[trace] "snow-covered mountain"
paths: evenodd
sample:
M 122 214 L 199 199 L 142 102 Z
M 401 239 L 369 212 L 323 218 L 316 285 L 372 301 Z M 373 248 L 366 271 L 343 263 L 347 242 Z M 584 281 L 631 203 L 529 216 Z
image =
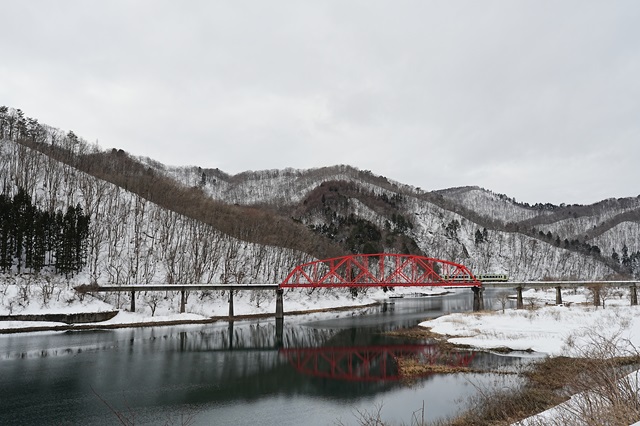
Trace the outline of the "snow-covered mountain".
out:
M 343 193 L 344 203 L 340 208 L 323 206 L 332 214 L 342 217 L 356 216 L 382 230 L 400 214 L 412 226 L 402 233 L 413 240 L 421 252 L 430 256 L 456 261 L 471 267 L 474 271 L 506 273 L 517 279 L 573 278 L 594 278 L 627 272 L 611 261 L 613 249 L 620 253 L 625 245 L 630 255 L 639 251 L 639 220 L 619 222 L 621 216 L 629 216 L 640 210 L 640 199 L 608 200 L 589 206 L 554 206 L 550 204 L 531 206 L 519 203 L 509 197 L 476 187 L 454 188 L 429 193 L 356 168 L 343 165 L 309 170 L 275 170 L 248 172 L 231 176 L 218 171 L 196 168 L 164 168 L 164 172 L 187 186 L 200 186 L 209 197 L 229 203 L 269 206 L 286 211 L 306 225 L 317 227 L 330 224 L 326 216 L 313 209 L 307 215 L 299 213 L 309 204 L 320 186 L 338 182 L 334 189 L 349 185 L 353 188 Z M 380 199 L 401 201 L 386 209 L 380 207 Z
M 297 169 L 249 171 L 235 175 L 198 167 L 170 167 L 148 158 L 134 158 L 120 150 L 103 151 L 74 135 L 15 116 L 17 111 L 7 110 L 0 114 L 0 179 L 5 193 L 11 196 L 19 187 L 25 189 L 39 208 L 52 210 L 79 203 L 92 220 L 87 261 L 82 275 L 89 282 L 105 283 L 198 282 L 279 282 L 294 265 L 311 259 L 354 252 L 412 252 L 463 263 L 477 273 L 505 273 L 517 280 L 553 278 L 601 278 L 617 274 L 636 274 L 640 273 L 640 198 L 608 200 L 589 206 L 525 205 L 505 196 L 475 186 L 429 192 L 345 165 L 306 170 Z

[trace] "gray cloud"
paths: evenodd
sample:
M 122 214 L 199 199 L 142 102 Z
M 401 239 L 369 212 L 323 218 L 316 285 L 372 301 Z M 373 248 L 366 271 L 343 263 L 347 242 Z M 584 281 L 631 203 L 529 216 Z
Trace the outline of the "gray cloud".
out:
M 170 164 L 218 167 L 229 172 L 288 167 L 306 168 L 345 163 L 429 190 L 462 185 L 478 185 L 528 202 L 589 203 L 605 198 L 638 195 L 640 91 L 640 5 L 632 1 L 457 1 L 371 1 L 275 2 L 241 1 L 210 2 L 45 0 L 7 3 L 2 6 L 5 24 L 0 42 L 0 103 L 23 109 L 29 115 L 98 143 L 105 148 L 116 147 Z

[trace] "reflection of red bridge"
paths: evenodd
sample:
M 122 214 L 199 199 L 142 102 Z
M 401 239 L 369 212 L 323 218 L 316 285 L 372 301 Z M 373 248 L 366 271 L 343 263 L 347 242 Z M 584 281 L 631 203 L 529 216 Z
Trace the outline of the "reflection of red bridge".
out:
M 358 254 L 311 262 L 297 266 L 278 287 L 369 287 L 392 286 L 481 286 L 481 282 L 476 279 L 469 269 L 462 265 L 444 260 L 415 255 L 397 254 Z
M 475 356 L 475 352 L 444 352 L 435 344 L 428 345 L 395 345 L 352 347 L 325 347 L 280 349 L 280 354 L 286 357 L 291 365 L 300 373 L 316 377 L 352 381 L 370 381 L 397 380 L 402 377 L 397 364 L 397 359 L 401 357 L 410 357 L 416 359 L 422 364 L 461 367 L 468 366 Z

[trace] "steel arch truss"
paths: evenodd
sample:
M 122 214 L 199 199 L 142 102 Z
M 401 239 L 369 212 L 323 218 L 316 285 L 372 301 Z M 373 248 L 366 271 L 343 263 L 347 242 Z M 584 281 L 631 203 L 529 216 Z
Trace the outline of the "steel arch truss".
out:
M 280 288 L 311 287 L 349 287 L 416 286 L 481 286 L 481 282 L 465 266 L 444 260 L 415 255 L 395 254 L 369 254 L 365 255 L 352 255 L 311 262 L 297 266 L 285 279 L 280 285 Z

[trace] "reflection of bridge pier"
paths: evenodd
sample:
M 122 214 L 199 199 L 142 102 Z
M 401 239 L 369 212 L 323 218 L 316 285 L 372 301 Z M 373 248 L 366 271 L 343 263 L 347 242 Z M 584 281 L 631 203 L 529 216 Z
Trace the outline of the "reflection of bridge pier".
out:
M 273 342 L 270 347 L 274 349 L 279 349 L 284 347 L 284 319 L 276 319 L 274 332 L 267 330 L 267 334 L 262 336 L 262 338 Z M 239 344 L 244 348 L 245 342 L 236 342 L 234 329 L 235 325 L 235 321 L 232 319 L 228 321 L 227 332 L 227 349 L 232 350 Z M 185 344 L 183 337 L 186 338 L 186 334 L 181 335 L 181 349 L 182 351 Z
M 233 349 L 233 344 L 234 344 L 233 340 L 234 332 L 234 321 L 232 320 L 231 319 L 228 323 L 228 345 L 229 349 Z
M 283 341 L 283 340 L 284 318 L 276 318 L 276 334 L 275 343 L 277 348 L 281 348 L 284 346 Z

